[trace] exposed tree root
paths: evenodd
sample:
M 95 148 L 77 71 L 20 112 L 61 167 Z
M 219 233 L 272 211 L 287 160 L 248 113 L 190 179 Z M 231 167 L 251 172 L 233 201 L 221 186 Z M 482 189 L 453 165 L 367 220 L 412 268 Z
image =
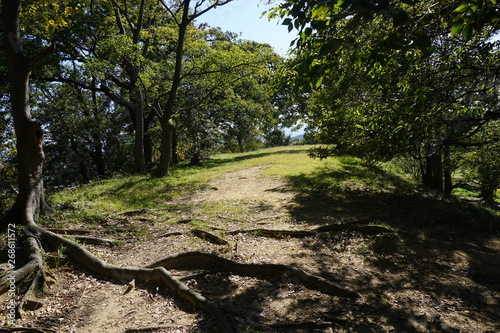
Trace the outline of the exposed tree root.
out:
M 41 333 L 56 332 L 55 330 L 48 328 L 41 328 L 23 327 L 12 327 L 8 328 L 0 328 L 0 332 L 16 332 Z
M 109 239 L 95 237 L 87 236 L 73 236 L 71 237 L 75 239 L 82 242 L 82 243 L 98 245 L 114 246 L 116 245 L 116 241 Z
M 192 223 L 190 222 L 195 221 L 195 219 L 182 219 L 184 220 L 180 220 L 175 223 L 179 224 L 183 224 Z
M 374 225 L 354 225 L 335 224 L 331 225 L 321 226 L 311 230 L 277 230 L 260 228 L 256 229 L 241 229 L 228 232 L 228 234 L 249 233 L 259 236 L 275 238 L 284 238 L 288 237 L 295 238 L 301 238 L 313 236 L 318 233 L 329 232 L 354 231 L 367 235 L 374 235 L 384 233 L 394 233 L 395 230 L 386 227 Z
M 43 264 L 40 245 L 38 239 L 54 248 L 65 247 L 65 253 L 94 273 L 107 277 L 114 278 L 124 281 L 130 281 L 161 285 L 175 292 L 182 298 L 212 316 L 216 322 L 221 332 L 229 333 L 234 331 L 232 325 L 221 308 L 170 274 L 167 270 L 173 268 L 177 269 L 194 268 L 198 269 L 207 267 L 227 270 L 240 275 L 252 276 L 256 275 L 286 277 L 300 281 L 307 288 L 317 290 L 329 295 L 351 298 L 359 298 L 358 293 L 342 288 L 324 278 L 310 274 L 298 268 L 284 265 L 270 264 L 241 263 L 226 259 L 213 254 L 198 252 L 190 252 L 167 257 L 141 268 L 124 268 L 106 263 L 80 245 L 62 236 L 30 223 L 25 230 L 30 251 L 29 259 L 26 265 L 16 271 L 16 282 L 26 279 L 36 274 L 26 296 L 21 300 L 21 304 L 26 302 L 29 295 L 39 279 L 44 280 Z M 10 285 L 10 281 L 3 276 L 0 280 L 0 293 L 6 291 Z M 49 332 L 44 329 L 32 328 L 29 332 Z M 17 328 L 9 330 L 8 332 L 21 332 L 24 330 Z M 136 332 L 146 332 L 148 328 L 134 330 Z
M 273 324 L 265 326 L 263 325 L 250 325 L 258 329 L 267 329 L 271 328 L 278 329 L 293 329 L 295 330 L 299 329 L 311 331 L 315 331 L 319 329 L 326 329 L 335 326 L 337 324 L 330 322 L 318 322 L 306 321 L 308 322 L 289 323 Z
M 346 231 L 355 231 L 367 235 L 373 235 L 385 233 L 395 233 L 395 230 L 387 227 L 375 225 L 325 225 L 327 226 L 322 226 L 315 229 L 316 232 L 330 232 L 337 231 L 335 232 Z
M 126 211 L 118 214 L 118 215 L 129 216 L 133 216 L 149 212 L 155 211 L 166 210 L 164 209 L 157 209 L 141 208 L 141 209 Z
M 14 271 L 4 275 L 0 277 L 0 294 L 2 294 L 9 290 L 10 286 L 12 283 L 16 285 L 20 282 L 26 279 L 34 274 L 38 271 L 44 272 L 42 254 L 38 242 L 35 237 L 29 234 L 26 240 L 26 246 L 29 253 L 28 259 L 26 264 L 20 268 Z M 14 280 L 11 278 L 14 277 Z
M 215 244 L 222 245 L 227 245 L 230 243 L 229 242 L 222 238 L 216 235 L 201 229 L 193 229 L 192 228 L 191 233 L 196 236 L 203 239 Z
M 91 234 L 94 232 L 90 230 L 75 229 L 61 228 L 46 228 L 46 230 L 59 234 L 70 235 L 86 235 Z
M 205 311 L 214 318 L 222 332 L 233 332 L 231 323 L 219 307 L 200 294 L 186 286 L 186 285 L 171 275 L 166 269 L 161 267 L 153 268 L 124 268 L 106 263 L 94 255 L 78 244 L 71 241 L 61 236 L 34 225 L 29 227 L 44 241 L 53 247 L 58 248 L 64 245 L 67 254 L 91 271 L 100 275 L 126 281 L 134 280 L 146 283 L 157 283 L 166 287 L 174 291 L 182 298 L 193 304 L 197 307 Z
M 126 329 L 125 333 L 141 333 L 152 332 L 156 332 L 160 330 L 172 330 L 179 331 L 183 328 L 182 327 L 176 326 L 159 326 L 157 327 L 150 327 L 136 328 L 132 328 Z
M 367 235 L 374 235 L 386 233 L 394 233 L 395 230 L 383 226 L 373 225 L 355 225 L 333 224 L 331 225 L 322 226 L 309 230 L 281 230 L 260 228 L 254 229 L 240 229 L 226 232 L 226 234 L 231 235 L 243 233 L 248 234 L 253 234 L 257 236 L 267 237 L 279 239 L 286 238 L 301 238 L 310 237 L 316 235 L 317 233 L 330 232 L 355 231 Z M 194 229 L 190 232 L 196 236 L 216 244 L 225 245 L 229 244 L 226 240 L 204 230 L 198 229 Z M 184 234 L 181 232 L 170 232 L 161 235 L 158 237 L 167 237 Z M 190 219 L 177 222 L 178 223 L 188 223 L 194 221 Z
M 181 232 L 170 232 L 168 233 L 162 234 L 157 237 L 161 238 L 173 236 L 182 235 L 184 234 Z
M 35 275 L 31 282 L 30 286 L 20 301 L 18 302 L 17 307 L 17 311 L 20 317 L 24 308 L 26 303 L 29 301 L 29 297 L 33 292 L 35 289 L 37 285 L 39 285 L 43 288 L 45 280 L 45 275 L 43 270 L 38 270 L 35 274 Z
M 46 228 L 44 229 L 58 234 L 70 235 L 73 238 L 86 244 L 102 245 L 111 246 L 116 246 L 116 241 L 109 239 L 97 237 L 89 236 L 85 236 L 92 233 L 92 231 L 88 230 L 75 229 L 57 228 Z
M 328 280 L 318 276 L 310 274 L 298 268 L 292 266 L 273 264 L 241 263 L 226 259 L 213 254 L 198 252 L 186 252 L 161 259 L 145 267 L 150 268 L 162 267 L 168 269 L 174 269 L 210 267 L 210 268 L 219 267 L 241 275 L 252 276 L 260 275 L 263 276 L 285 276 L 298 279 L 306 288 L 320 291 L 328 295 L 351 298 L 360 298 L 358 293 L 342 288 Z
M 278 238 L 278 239 L 290 237 L 295 238 L 302 238 L 316 235 L 314 231 L 300 230 L 278 230 L 258 228 L 259 229 L 254 229 L 236 230 L 228 232 L 228 234 L 250 233 L 259 236 L 269 237 L 274 238 Z

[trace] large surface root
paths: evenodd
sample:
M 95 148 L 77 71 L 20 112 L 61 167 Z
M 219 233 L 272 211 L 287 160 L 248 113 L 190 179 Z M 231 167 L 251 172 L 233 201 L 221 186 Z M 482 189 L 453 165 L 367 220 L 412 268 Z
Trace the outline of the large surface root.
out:
M 163 267 L 167 269 L 198 268 L 206 267 L 215 268 L 213 267 L 223 268 L 231 272 L 248 276 L 270 276 L 277 277 L 285 276 L 298 279 L 306 288 L 320 291 L 328 295 L 351 298 L 360 298 L 359 294 L 341 287 L 324 278 L 310 274 L 296 267 L 284 265 L 274 264 L 242 263 L 226 259 L 213 254 L 200 252 L 186 252 L 161 259 L 147 266 L 148 268 Z
M 55 332 L 55 331 L 49 328 L 44 328 L 24 327 L 9 327 L 7 328 L 0 328 L 0 332 L 12 332 L 31 333 L 42 333 Z
M 358 293 L 342 288 L 328 280 L 318 276 L 310 274 L 296 267 L 274 264 L 242 263 L 223 258 L 213 254 L 198 252 L 191 252 L 170 256 L 157 261 L 145 267 L 133 268 L 126 268 L 108 264 L 78 244 L 62 236 L 31 223 L 26 229 L 27 239 L 30 253 L 28 263 L 16 271 L 16 281 L 20 281 L 32 276 L 39 277 L 44 275 L 40 243 L 38 239 L 54 248 L 64 247 L 71 258 L 84 266 L 92 272 L 105 277 L 113 278 L 123 281 L 135 281 L 163 286 L 173 291 L 182 298 L 212 316 L 219 327 L 219 331 L 227 333 L 233 332 L 232 324 L 220 307 L 213 303 L 202 295 L 189 287 L 180 280 L 172 276 L 167 269 L 174 269 L 217 267 L 240 275 L 253 276 L 257 275 L 266 276 L 285 276 L 299 281 L 307 288 L 317 290 L 329 295 L 352 298 L 359 298 Z M 10 285 L 10 281 L 3 276 L 0 280 L 0 291 L 6 292 Z
M 242 229 L 230 231 L 227 233 L 229 234 L 250 233 L 259 236 L 281 239 L 286 237 L 297 238 L 302 238 L 314 236 L 318 233 L 331 232 L 341 232 L 354 231 L 366 235 L 373 235 L 389 233 L 394 233 L 395 230 L 383 226 L 373 225 L 365 225 L 333 224 L 318 227 L 310 230 L 279 230 L 259 228 L 257 229 Z
M 0 295 L 6 292 L 10 289 L 11 284 L 17 285 L 21 282 L 34 275 L 39 271 L 44 275 L 43 260 L 41 250 L 38 243 L 37 239 L 31 235 L 28 235 L 26 242 L 26 248 L 29 253 L 27 263 L 21 267 L 7 274 L 0 277 Z
M 182 298 L 211 315 L 216 321 L 221 332 L 233 332 L 231 323 L 220 308 L 197 292 L 189 288 L 186 284 L 175 278 L 163 267 L 151 268 L 125 268 L 108 264 L 97 257 L 78 244 L 71 241 L 61 236 L 46 230 L 37 226 L 33 226 L 34 232 L 44 241 L 55 248 L 64 246 L 68 255 L 91 271 L 105 277 L 115 278 L 124 281 L 129 281 L 133 280 L 148 283 L 155 283 L 160 284 L 176 292 Z

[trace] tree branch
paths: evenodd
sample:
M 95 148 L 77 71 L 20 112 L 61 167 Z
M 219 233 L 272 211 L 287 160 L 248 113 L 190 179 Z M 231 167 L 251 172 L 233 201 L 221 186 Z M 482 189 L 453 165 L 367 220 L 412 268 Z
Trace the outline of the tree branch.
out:
M 30 57 L 29 62 L 28 61 L 30 67 L 33 67 L 47 58 L 51 55 L 55 53 L 56 49 L 56 45 L 57 44 L 53 43 L 51 45 L 47 47 L 42 51 L 38 54 L 32 57 Z
M 195 10 L 193 14 L 189 16 L 190 21 L 194 20 L 209 11 L 219 6 L 223 6 L 233 1 L 234 0 L 227 0 L 220 2 L 218 1 L 215 3 L 202 10 L 199 12 L 196 11 L 197 8 L 195 8 Z

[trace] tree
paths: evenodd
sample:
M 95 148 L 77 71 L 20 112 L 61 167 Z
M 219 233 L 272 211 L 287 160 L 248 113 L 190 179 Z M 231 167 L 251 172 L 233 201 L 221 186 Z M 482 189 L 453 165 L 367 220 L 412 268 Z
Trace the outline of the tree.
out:
M 251 41 L 238 40 L 237 35 L 201 25 L 198 29 L 189 29 L 184 51 L 181 80 L 170 122 L 171 130 L 176 130 L 177 138 L 187 140 L 184 145 L 185 149 L 190 150 L 189 154 L 195 162 L 208 152 L 202 147 L 217 147 L 216 141 L 228 142 L 235 140 L 240 143 L 239 147 L 244 148 L 245 140 L 256 136 L 256 129 L 265 121 L 271 110 L 271 104 L 264 86 L 278 57 L 271 49 L 269 45 L 256 43 Z M 166 93 L 159 91 L 155 104 L 157 113 L 164 116 L 165 108 L 170 97 Z M 160 76 L 154 78 L 155 82 L 168 81 L 171 77 L 164 77 L 162 73 L 158 72 Z
M 148 88 L 144 83 L 144 72 L 151 66 L 152 48 L 161 38 L 170 39 L 171 35 L 163 33 L 171 23 L 158 1 L 140 1 L 139 3 L 122 0 L 124 1 L 89 2 L 88 12 L 81 12 L 75 19 L 75 24 L 59 32 L 57 37 L 63 42 L 60 48 L 60 60 L 57 64 L 58 77 L 46 78 L 50 80 L 70 83 L 85 89 L 106 94 L 115 104 L 121 106 L 130 116 L 134 135 L 133 156 L 135 172 L 143 172 L 147 163 L 151 163 L 151 144 L 146 134 L 154 116 L 153 112 L 147 113 L 146 103 Z M 67 66 L 70 61 L 73 66 Z
M 69 83 L 41 83 L 36 87 L 31 88 L 34 101 L 33 111 L 43 124 L 48 139 L 45 148 L 48 173 L 46 177 L 49 185 L 65 186 L 76 183 L 87 183 L 96 178 L 104 178 L 118 171 L 132 170 L 131 163 L 127 156 L 133 144 L 124 130 L 124 124 L 130 123 L 125 118 L 126 114 L 115 111 L 115 106 L 107 96 L 94 90 L 83 90 Z
M 407 44 L 402 39 L 401 30 L 406 21 L 390 14 L 392 22 L 372 13 L 356 14 L 331 18 L 332 12 L 328 5 L 310 8 L 315 14 L 307 12 L 312 27 L 307 33 L 304 27 L 301 41 L 292 65 L 297 72 L 294 81 L 311 93 L 311 98 L 308 116 L 314 120 L 313 125 L 322 130 L 318 135 L 326 142 L 338 144 L 344 151 L 373 160 L 389 159 L 398 154 L 409 154 L 421 161 L 422 180 L 425 185 L 437 190 L 451 192 L 451 169 L 449 165 L 450 148 L 476 133 L 485 122 L 497 120 L 497 71 L 498 45 L 489 40 L 496 30 L 487 26 L 473 36 L 450 36 L 448 30 L 443 28 L 436 19 L 424 18 L 425 24 L 416 21 Z M 429 8 L 424 4 L 409 7 L 399 4 L 408 17 L 424 15 Z M 315 20 L 323 21 L 330 18 L 332 26 L 314 25 Z M 340 7 L 334 10 L 351 10 Z
M 271 131 L 265 136 L 265 146 L 268 147 L 286 146 L 290 145 L 291 141 L 291 139 L 290 135 L 286 135 L 286 133 L 278 128 L 276 128 Z
M 380 18 L 384 18 L 386 23 L 394 26 L 396 30 L 382 37 L 394 47 L 400 48 L 413 44 L 424 46 L 428 43 L 427 38 L 433 35 L 424 36 L 419 31 L 422 27 L 439 26 L 444 27 L 452 36 L 461 33 L 466 40 L 470 40 L 474 32 L 480 32 L 484 27 L 496 30 L 500 27 L 500 14 L 496 0 L 479 1 L 475 0 L 453 0 L 431 3 L 422 0 L 376 1 L 367 1 L 339 0 L 333 1 L 315 0 L 311 1 L 303 0 L 292 0 L 282 2 L 269 13 L 270 18 L 280 17 L 289 30 L 298 29 L 301 33 L 296 45 L 309 47 L 320 42 L 323 46 L 323 52 L 340 49 L 351 43 L 348 39 L 338 38 L 342 33 L 365 25 Z M 269 0 L 268 3 L 274 3 L 278 1 Z
M 31 69 L 51 55 L 56 50 L 53 44 L 43 47 L 48 40 L 40 37 L 44 32 L 35 33 L 25 40 L 36 43 L 43 50 L 30 57 L 23 50 L 24 41 L 20 32 L 20 18 L 23 7 L 20 0 L 2 0 L 3 33 L 9 84 L 11 110 L 17 142 L 17 149 L 19 194 L 11 214 L 2 220 L 2 227 L 8 230 L 9 239 L 17 232 L 22 233 L 26 255 L 21 259 L 21 255 L 9 261 L 13 272 L 0 275 L 0 294 L 5 293 L 13 283 L 12 276 L 16 283 L 32 277 L 32 282 L 17 307 L 18 311 L 39 282 L 43 287 L 45 279 L 45 271 L 43 266 L 42 243 L 55 249 L 64 247 L 67 254 L 93 272 L 104 276 L 122 280 L 147 283 L 153 281 L 158 285 L 173 289 L 181 297 L 213 316 L 221 332 L 233 332 L 232 324 L 219 307 L 169 273 L 166 268 L 179 262 L 202 267 L 208 263 L 247 274 L 248 271 L 275 276 L 285 275 L 298 278 L 306 285 L 332 295 L 351 298 L 358 298 L 359 294 L 341 288 L 323 278 L 309 274 L 295 267 L 280 265 L 261 265 L 237 263 L 214 255 L 199 253 L 189 253 L 159 261 L 142 268 L 125 268 L 108 264 L 75 242 L 49 231 L 35 223 L 36 216 L 49 210 L 45 202 L 42 174 L 44 159 L 43 143 L 44 129 L 41 123 L 33 120 L 29 102 L 29 76 Z M 195 3 L 194 13 L 205 2 L 201 0 Z M 185 11 L 182 17 L 186 17 L 189 7 L 184 7 Z M 45 27 L 58 29 L 51 24 Z M 59 20 L 60 25 L 65 25 L 64 20 Z M 44 16 L 36 18 L 43 22 Z M 181 49 L 176 58 L 183 53 Z M 68 87 L 56 87 L 63 90 Z M 180 59 L 175 64 L 183 63 Z M 22 230 L 15 225 L 23 226 Z M 27 330 L 38 330 L 31 328 Z
M 3 38 L 6 57 L 12 117 L 16 136 L 19 193 L 14 206 L 9 217 L 21 220 L 21 224 L 28 225 L 34 223 L 34 219 L 41 213 L 48 213 L 50 209 L 45 201 L 42 173 L 44 160 L 43 145 L 43 130 L 39 122 L 32 120 L 29 102 L 29 76 L 32 68 L 52 54 L 55 50 L 55 45 L 51 45 L 32 57 L 25 54 L 20 33 L 20 19 L 21 1 L 2 1 L 3 27 Z M 6 223 L 6 219 L 2 222 Z
M 169 89 L 155 99 L 154 108 L 160 124 L 161 130 L 161 138 L 160 159 L 158 167 L 155 173 L 158 176 L 164 176 L 169 174 L 172 156 L 172 135 L 174 127 L 171 123 L 173 117 L 176 113 L 176 101 L 178 92 L 185 77 L 183 74 L 184 68 L 183 69 L 186 36 L 188 29 L 196 19 L 205 13 L 219 6 L 226 5 L 233 0 L 219 0 L 207 3 L 203 0 L 195 2 L 194 10 L 190 10 L 191 0 L 184 0 L 178 4 L 178 7 L 171 8 L 167 8 L 177 26 L 177 42 L 175 50 L 175 57 L 172 77 L 169 80 L 170 84 Z
M 465 175 L 465 180 L 469 183 L 480 187 L 480 197 L 488 204 L 493 204 L 497 195 L 496 194 L 497 189 L 500 188 L 500 136 L 499 122 L 486 124 L 474 138 L 466 141 L 459 151 L 461 158 L 457 163 L 459 168 Z

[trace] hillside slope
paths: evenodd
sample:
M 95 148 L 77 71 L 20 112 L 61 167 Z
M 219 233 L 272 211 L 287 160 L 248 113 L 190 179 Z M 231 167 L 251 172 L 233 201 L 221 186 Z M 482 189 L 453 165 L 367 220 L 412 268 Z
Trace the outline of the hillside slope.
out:
M 116 246 L 85 245 L 102 259 L 121 266 L 143 266 L 169 255 L 197 251 L 216 254 L 239 263 L 257 263 L 295 266 L 362 295 L 357 299 L 333 296 L 306 286 L 292 275 L 238 274 L 216 266 L 193 270 L 171 270 L 172 274 L 220 306 L 227 315 L 236 331 L 269 332 L 500 332 L 500 241 L 498 217 L 473 205 L 453 199 L 445 199 L 418 190 L 403 180 L 378 168 L 367 166 L 352 158 L 332 158 L 322 161 L 309 159 L 305 147 L 274 149 L 245 154 L 217 156 L 199 168 L 180 168 L 169 178 L 161 180 L 140 176 L 104 181 L 53 195 L 52 200 L 58 204 L 60 214 L 44 222 L 46 226 L 89 230 L 92 235 L 117 240 Z M 156 288 L 154 284 L 129 288 L 128 281 L 104 279 L 66 261 L 63 248 L 47 256 L 57 280 L 51 287 L 48 295 L 39 298 L 40 308 L 26 312 L 19 325 L 50 327 L 58 332 L 208 332 L 217 330 L 213 319 L 169 291 Z

